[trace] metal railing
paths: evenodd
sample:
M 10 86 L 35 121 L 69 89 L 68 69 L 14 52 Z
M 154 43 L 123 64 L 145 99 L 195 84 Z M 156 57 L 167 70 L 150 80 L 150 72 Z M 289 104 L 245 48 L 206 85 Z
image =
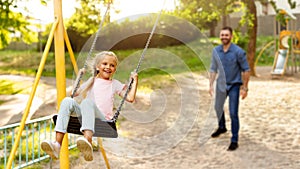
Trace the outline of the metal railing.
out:
M 25 126 L 24 130 L 22 132 L 22 136 L 19 142 L 19 146 L 16 153 L 12 164 L 12 168 L 23 168 L 51 157 L 41 150 L 40 143 L 44 140 L 54 140 L 55 138 L 54 125 L 52 121 L 52 116 L 47 116 L 45 117 L 28 121 Z M 20 123 L 8 125 L 6 126 L 0 127 L 0 168 L 6 168 L 8 158 L 15 140 L 15 136 L 19 129 Z M 78 136 L 72 134 L 68 134 L 69 138 L 69 149 L 73 149 L 76 145 L 75 141 Z

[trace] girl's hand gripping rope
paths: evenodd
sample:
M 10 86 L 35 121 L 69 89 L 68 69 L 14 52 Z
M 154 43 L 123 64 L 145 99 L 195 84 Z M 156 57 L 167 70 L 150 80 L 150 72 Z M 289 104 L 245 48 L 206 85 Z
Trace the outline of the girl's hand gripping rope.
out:
M 77 90 L 79 88 L 80 84 L 81 76 L 82 78 L 83 74 L 85 74 L 86 71 L 85 68 L 81 68 L 78 73 L 77 76 L 76 80 L 75 81 L 71 95 L 72 98 L 77 96 L 78 95 Z

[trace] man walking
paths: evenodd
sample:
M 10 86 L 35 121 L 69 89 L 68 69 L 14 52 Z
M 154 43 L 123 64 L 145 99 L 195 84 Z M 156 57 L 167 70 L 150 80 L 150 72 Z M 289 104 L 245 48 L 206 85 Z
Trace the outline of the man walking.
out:
M 245 51 L 235 44 L 231 43 L 232 35 L 232 27 L 224 27 L 220 32 L 220 39 L 222 44 L 214 48 L 211 61 L 210 69 L 209 90 L 209 94 L 213 97 L 214 90 L 213 86 L 215 79 L 218 73 L 217 83 L 215 91 L 216 95 L 215 100 L 215 110 L 217 114 L 218 120 L 218 129 L 210 136 L 214 138 L 227 131 L 225 123 L 224 104 L 228 95 L 229 98 L 229 110 L 231 121 L 231 128 L 232 134 L 230 146 L 228 148 L 229 151 L 232 151 L 238 148 L 239 116 L 238 118 L 239 100 L 239 96 L 243 99 L 247 97 L 248 87 L 248 83 L 250 75 L 249 70 L 250 72 L 249 66 L 247 60 Z

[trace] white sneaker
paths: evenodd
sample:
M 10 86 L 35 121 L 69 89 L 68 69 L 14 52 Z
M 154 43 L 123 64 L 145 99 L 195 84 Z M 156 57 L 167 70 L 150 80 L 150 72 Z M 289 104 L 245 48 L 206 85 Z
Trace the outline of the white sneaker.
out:
M 83 137 L 78 138 L 76 141 L 77 145 L 77 149 L 78 148 L 81 153 L 82 151 L 85 160 L 88 161 L 92 161 L 93 159 L 93 150 L 92 145 Z
M 55 141 L 56 142 L 47 141 L 49 140 L 44 140 L 43 142 L 42 140 L 41 146 L 42 150 L 48 154 L 51 158 L 58 159 L 60 151 L 60 149 L 61 147 L 59 143 Z

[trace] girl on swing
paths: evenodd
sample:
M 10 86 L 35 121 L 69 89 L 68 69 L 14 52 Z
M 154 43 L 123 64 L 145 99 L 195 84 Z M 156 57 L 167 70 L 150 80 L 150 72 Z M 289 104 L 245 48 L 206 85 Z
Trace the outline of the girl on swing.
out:
M 103 120 L 110 120 L 113 116 L 113 108 L 114 94 L 118 94 L 120 97 L 124 97 L 126 91 L 128 86 L 112 78 L 116 70 L 118 63 L 117 55 L 110 51 L 104 51 L 97 54 L 96 55 L 92 62 L 92 73 L 94 76 L 81 85 L 77 92 L 75 93 L 74 97 L 82 94 L 86 94 L 85 100 L 84 98 L 79 105 L 73 98 L 67 97 L 62 100 L 58 114 L 55 130 L 56 132 L 56 141 L 52 141 L 46 140 L 41 143 L 41 148 L 49 155 L 53 158 L 58 158 L 60 151 L 60 149 L 65 132 L 66 133 L 69 120 L 71 113 L 75 112 L 78 116 L 82 116 L 82 122 L 80 130 L 84 136 L 76 139 L 77 147 L 83 154 L 85 161 L 93 161 L 92 137 L 94 132 L 94 128 L 95 118 L 99 118 Z M 135 99 L 138 81 L 138 76 L 136 72 L 132 72 L 130 78 L 134 79 L 132 86 L 125 100 L 132 103 Z M 79 72 L 79 74 L 86 71 L 82 68 Z

